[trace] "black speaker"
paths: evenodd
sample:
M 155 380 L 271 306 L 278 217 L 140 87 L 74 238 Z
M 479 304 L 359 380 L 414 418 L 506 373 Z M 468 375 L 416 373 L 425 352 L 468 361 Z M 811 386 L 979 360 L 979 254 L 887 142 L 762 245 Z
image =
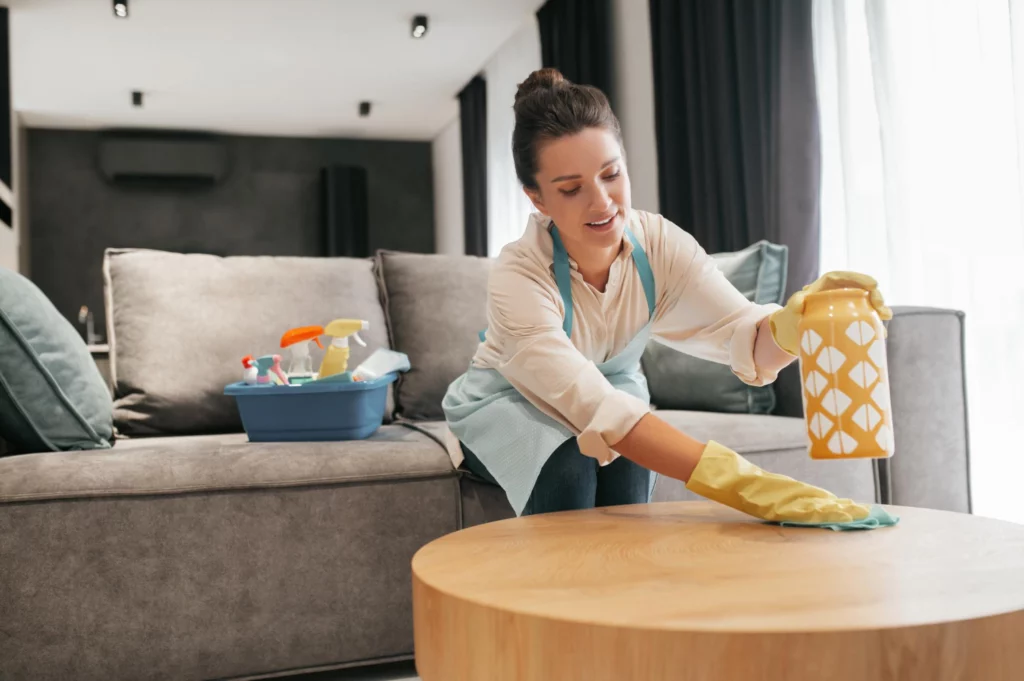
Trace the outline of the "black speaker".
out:
M 321 170 L 322 219 L 323 225 L 323 255 L 329 257 L 366 257 L 370 256 L 367 197 L 367 176 L 365 168 L 350 166 L 329 166 Z

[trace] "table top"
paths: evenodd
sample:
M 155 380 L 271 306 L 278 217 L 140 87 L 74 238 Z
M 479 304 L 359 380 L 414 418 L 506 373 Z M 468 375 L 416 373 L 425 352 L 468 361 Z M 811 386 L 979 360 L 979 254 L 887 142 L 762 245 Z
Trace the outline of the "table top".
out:
M 835 532 L 816 528 L 787 528 L 766 524 L 711 502 L 673 502 L 597 509 L 523 517 L 474 527 L 438 539 L 417 552 L 412 567 L 417 580 L 447 597 L 490 608 L 550 620 L 668 631 L 744 633 L 856 631 L 905 627 L 973 619 L 1024 610 L 1024 525 L 962 514 L 903 507 L 887 507 L 902 518 L 898 526 L 868 531 Z

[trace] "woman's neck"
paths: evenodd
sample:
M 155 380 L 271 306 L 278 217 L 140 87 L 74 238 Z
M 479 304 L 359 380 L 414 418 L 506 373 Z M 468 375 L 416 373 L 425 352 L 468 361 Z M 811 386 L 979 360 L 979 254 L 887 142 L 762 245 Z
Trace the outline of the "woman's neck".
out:
M 621 241 L 618 245 L 606 248 L 576 249 L 579 253 L 570 252 L 584 281 L 600 292 L 604 292 L 609 278 L 611 266 L 622 250 Z

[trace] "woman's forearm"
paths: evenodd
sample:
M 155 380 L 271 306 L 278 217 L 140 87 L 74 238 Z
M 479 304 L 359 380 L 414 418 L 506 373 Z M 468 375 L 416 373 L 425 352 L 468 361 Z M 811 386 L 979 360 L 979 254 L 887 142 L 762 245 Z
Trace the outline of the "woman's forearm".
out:
M 620 441 L 610 445 L 613 450 L 650 470 L 687 482 L 703 453 L 706 444 L 680 431 L 653 413 L 648 413 Z M 773 376 L 796 359 L 777 345 L 772 335 L 769 322 L 766 318 L 759 323 L 754 349 L 754 362 L 760 374 L 768 374 Z
M 687 482 L 701 457 L 706 444 L 682 432 L 658 417 L 656 413 L 649 413 L 642 418 L 624 438 L 610 446 L 619 454 L 655 472 Z M 778 346 L 772 336 L 767 318 L 759 324 L 754 350 L 754 361 L 760 373 L 775 374 L 796 359 Z
M 702 455 L 706 444 L 695 439 L 673 427 L 653 413 L 649 413 L 642 417 L 624 438 L 611 446 L 619 454 L 654 472 L 687 482 Z

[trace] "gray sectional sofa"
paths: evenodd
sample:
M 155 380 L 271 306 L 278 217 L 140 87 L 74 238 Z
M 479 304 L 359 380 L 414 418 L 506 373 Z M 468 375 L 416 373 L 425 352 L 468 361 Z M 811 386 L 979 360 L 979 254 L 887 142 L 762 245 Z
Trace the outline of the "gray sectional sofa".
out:
M 488 261 L 475 258 L 382 253 L 373 260 L 274 258 L 220 258 L 141 251 L 110 251 L 105 270 L 116 423 L 122 437 L 111 450 L 29 454 L 0 458 L 0 680 L 103 680 L 260 678 L 408 658 L 413 652 L 409 559 L 426 542 L 457 529 L 513 515 L 501 491 L 453 468 L 443 445 L 440 400 L 449 381 L 465 369 L 483 325 Z M 890 325 L 889 356 L 898 454 L 889 462 L 813 462 L 807 457 L 796 372 L 788 369 L 777 386 L 779 416 L 659 410 L 662 416 L 698 438 L 715 438 L 769 469 L 790 474 L 854 498 L 969 512 L 969 497 L 961 314 L 935 309 L 897 309 Z M 354 363 L 382 345 L 408 353 L 413 365 L 390 396 L 393 417 L 369 440 L 343 443 L 248 444 L 233 403 L 221 393 L 225 384 L 238 379 L 243 354 L 271 352 L 285 328 L 354 316 L 370 321 L 369 349 L 353 348 Z M 656 488 L 656 500 L 689 499 L 682 483 L 662 478 Z

